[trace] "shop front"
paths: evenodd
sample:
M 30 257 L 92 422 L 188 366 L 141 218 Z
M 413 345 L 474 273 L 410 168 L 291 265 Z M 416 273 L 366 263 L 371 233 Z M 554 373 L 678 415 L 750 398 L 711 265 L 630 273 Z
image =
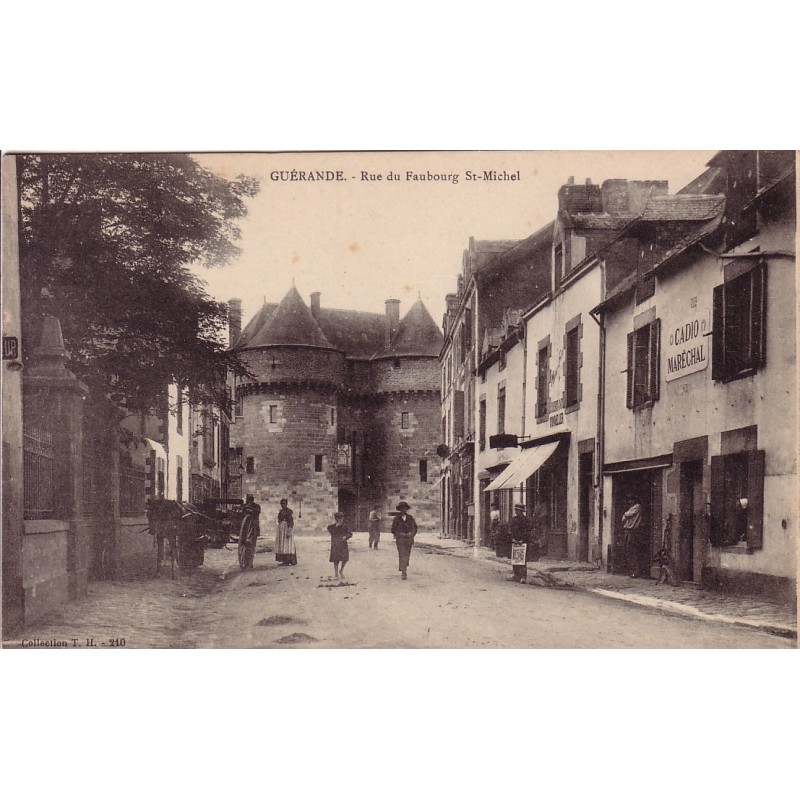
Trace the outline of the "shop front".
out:
M 672 465 L 672 454 L 662 456 L 608 464 L 604 465 L 604 474 L 611 479 L 612 492 L 611 513 L 612 521 L 607 556 L 607 568 L 613 573 L 648 577 L 655 574 L 653 558 L 661 549 L 664 538 L 662 518 L 664 471 Z M 638 505 L 638 512 L 630 513 Z

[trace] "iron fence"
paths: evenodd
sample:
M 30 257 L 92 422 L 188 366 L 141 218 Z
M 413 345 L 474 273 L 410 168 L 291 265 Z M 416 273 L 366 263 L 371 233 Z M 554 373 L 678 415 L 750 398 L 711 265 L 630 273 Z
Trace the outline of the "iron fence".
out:
M 25 518 L 46 518 L 52 516 L 54 509 L 54 472 L 55 458 L 52 433 L 43 427 L 30 422 L 23 422 L 23 466 L 24 512 Z
M 120 503 L 120 516 L 137 516 L 146 514 L 146 493 L 145 484 L 146 472 L 129 466 L 120 465 L 120 478 L 119 487 Z

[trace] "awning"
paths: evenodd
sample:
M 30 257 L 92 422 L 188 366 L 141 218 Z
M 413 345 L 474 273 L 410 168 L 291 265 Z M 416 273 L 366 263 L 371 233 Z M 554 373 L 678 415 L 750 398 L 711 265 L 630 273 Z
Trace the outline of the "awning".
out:
M 488 492 L 506 488 L 513 488 L 525 480 L 543 466 L 559 446 L 560 441 L 554 441 L 523 450 L 508 466 L 484 491 Z

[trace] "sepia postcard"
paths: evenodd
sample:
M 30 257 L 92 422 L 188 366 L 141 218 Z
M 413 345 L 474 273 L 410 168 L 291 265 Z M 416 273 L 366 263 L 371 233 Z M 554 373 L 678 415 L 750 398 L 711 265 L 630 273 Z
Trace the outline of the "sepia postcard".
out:
M 796 154 L 788 150 L 689 151 L 12 153 L 2 155 L 3 648 L 20 649 L 510 649 L 797 648 L 797 419 Z

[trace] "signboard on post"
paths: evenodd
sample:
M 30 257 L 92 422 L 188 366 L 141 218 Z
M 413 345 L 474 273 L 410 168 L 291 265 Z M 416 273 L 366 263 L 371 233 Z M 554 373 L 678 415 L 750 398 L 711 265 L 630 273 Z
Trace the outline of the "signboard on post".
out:
M 526 558 L 527 544 L 517 544 L 512 545 L 511 558 L 511 562 L 512 566 L 524 566 L 526 563 Z

